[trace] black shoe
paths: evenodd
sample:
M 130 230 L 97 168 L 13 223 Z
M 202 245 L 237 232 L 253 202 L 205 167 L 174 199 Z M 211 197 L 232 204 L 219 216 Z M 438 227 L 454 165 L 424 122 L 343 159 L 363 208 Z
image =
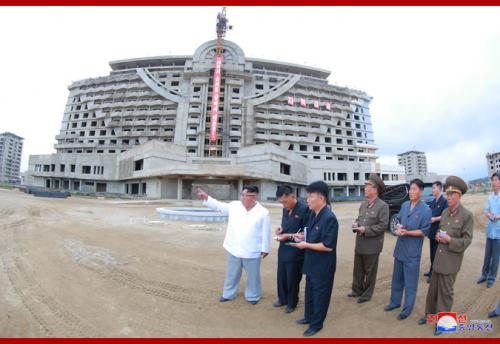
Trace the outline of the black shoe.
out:
M 255 305 L 260 301 L 254 301 L 256 300 L 252 301 L 248 301 L 250 304 Z
M 477 284 L 480 284 L 486 281 L 487 280 L 486 277 L 481 277 L 477 280 Z
M 224 298 L 222 295 L 219 300 L 220 302 L 224 302 L 231 301 L 231 299 Z
M 401 307 L 398 305 L 399 306 L 395 306 L 388 304 L 390 305 L 386 305 L 384 308 L 384 311 L 391 311 L 395 309 Z
M 358 305 L 359 304 L 369 301 L 369 299 L 363 298 L 359 298 L 357 301 Z
M 296 323 L 302 325 L 309 324 L 309 321 L 308 321 L 304 318 L 297 320 Z
M 408 316 L 408 315 L 401 313 L 400 313 L 397 318 L 397 320 L 403 320 L 407 318 Z
M 487 286 L 487 288 L 491 288 L 493 286 L 494 282 L 492 282 L 488 281 Z
M 427 319 L 425 317 L 420 319 L 419 318 L 418 324 L 421 325 L 425 325 L 427 323 Z
M 359 297 L 359 295 L 353 292 L 349 292 L 351 293 L 347 294 L 348 297 L 353 297 L 351 298 Z
M 500 315 L 495 313 L 497 312 L 495 310 L 490 312 L 489 311 L 488 316 L 489 318 L 493 318 L 498 316 Z
M 426 277 L 430 277 L 431 273 L 432 272 L 426 272 L 428 273 L 424 273 L 425 278 Z
M 434 333 L 435 336 L 441 335 L 443 332 L 439 330 L 436 329 Z
M 294 307 L 295 308 L 291 308 L 287 307 L 285 310 L 285 313 L 289 314 L 287 313 L 293 313 L 291 312 L 295 311 L 296 308 Z
M 279 302 L 281 301 L 276 301 L 273 305 L 273 307 L 278 308 L 286 305 L 287 304 L 283 304 Z
M 303 334 L 304 337 L 309 337 L 313 336 L 321 330 L 322 329 L 308 328 Z

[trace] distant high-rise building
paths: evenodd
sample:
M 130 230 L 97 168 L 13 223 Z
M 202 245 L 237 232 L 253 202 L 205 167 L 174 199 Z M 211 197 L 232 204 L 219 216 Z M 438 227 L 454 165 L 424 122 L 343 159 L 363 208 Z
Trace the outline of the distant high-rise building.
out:
M 499 152 L 493 153 L 487 153 L 486 156 L 487 163 L 488 169 L 488 176 L 491 177 L 493 173 L 498 172 L 500 172 L 500 150 Z
M 0 183 L 11 183 L 16 184 L 20 183 L 20 167 L 22 154 L 23 138 L 9 132 L 0 133 Z
M 427 167 L 427 163 L 426 156 L 424 152 L 416 151 L 408 151 L 403 153 L 398 154 L 398 165 L 405 167 L 405 172 L 407 176 L 424 176 L 428 174 Z

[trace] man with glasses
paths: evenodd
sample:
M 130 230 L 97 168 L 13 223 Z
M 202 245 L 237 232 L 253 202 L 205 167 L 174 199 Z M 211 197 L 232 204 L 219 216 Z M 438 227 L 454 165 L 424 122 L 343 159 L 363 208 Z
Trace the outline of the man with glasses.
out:
M 228 222 L 226 234 L 223 246 L 227 251 L 227 265 L 223 293 L 218 301 L 225 302 L 236 298 L 243 268 L 247 276 L 247 283 L 245 291 L 245 299 L 254 306 L 258 303 L 262 295 L 260 272 L 260 261 L 267 256 L 269 251 L 270 231 L 270 219 L 269 212 L 256 200 L 259 190 L 257 186 L 250 185 L 243 187 L 240 197 L 240 201 L 235 201 L 228 203 L 220 202 L 210 196 L 202 190 L 198 188 L 198 196 L 206 206 L 213 210 L 228 215 Z

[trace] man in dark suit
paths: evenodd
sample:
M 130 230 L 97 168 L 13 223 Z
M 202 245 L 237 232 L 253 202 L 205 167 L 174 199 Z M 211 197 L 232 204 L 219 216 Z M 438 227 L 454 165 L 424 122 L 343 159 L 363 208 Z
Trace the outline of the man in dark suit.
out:
M 310 211 L 306 204 L 296 198 L 291 187 L 286 186 L 279 186 L 276 195 L 279 201 L 283 206 L 283 211 L 281 225 L 276 232 L 276 238 L 280 243 L 278 254 L 277 283 L 278 300 L 272 305 L 275 307 L 281 307 L 286 305 L 285 313 L 290 313 L 294 311 L 298 302 L 299 287 L 302 276 L 302 268 L 304 257 L 304 251 L 289 245 L 293 240 L 293 235 L 302 231 L 306 225 Z
M 306 189 L 308 194 L 307 203 L 312 212 L 303 235 L 299 234 L 295 235 L 296 240 L 300 241 L 296 244 L 297 248 L 305 250 L 303 272 L 306 276 L 305 305 L 304 318 L 297 321 L 298 324 L 308 324 L 309 328 L 304 332 L 304 336 L 309 337 L 314 335 L 323 328 L 323 323 L 327 314 L 330 302 L 336 268 L 336 248 L 338 233 L 338 222 L 336 217 L 328 206 L 329 202 L 328 196 L 329 192 L 327 184 L 322 181 L 318 181 L 310 184 Z

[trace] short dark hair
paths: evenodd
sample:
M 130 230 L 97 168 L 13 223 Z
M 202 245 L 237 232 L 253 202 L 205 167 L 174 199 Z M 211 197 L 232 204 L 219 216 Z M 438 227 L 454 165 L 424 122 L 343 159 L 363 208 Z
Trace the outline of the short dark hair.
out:
M 327 184 L 323 181 L 317 181 L 310 184 L 306 187 L 306 192 L 311 193 L 318 193 L 322 195 L 325 199 L 326 203 L 329 205 L 330 203 L 328 195 L 329 193 L 329 189 Z
M 259 192 L 259 188 L 257 186 L 253 185 L 245 185 L 244 187 L 243 185 L 242 191 L 246 190 L 247 192 L 256 193 L 258 194 Z
M 436 181 L 431 185 L 435 186 L 434 185 L 440 188 L 441 190 L 443 187 L 443 186 L 441 182 L 440 181 Z
M 423 181 L 417 178 L 414 179 L 410 181 L 410 187 L 413 184 L 415 184 L 418 188 L 422 190 L 424 189 L 424 185 Z
M 493 173 L 491 177 L 491 181 L 493 181 L 493 180 L 496 176 L 500 181 L 500 172 L 496 172 L 494 173 Z
M 286 185 L 279 185 L 276 192 L 276 197 L 279 198 L 285 195 L 287 196 L 290 195 L 294 195 L 293 190 L 290 186 Z

